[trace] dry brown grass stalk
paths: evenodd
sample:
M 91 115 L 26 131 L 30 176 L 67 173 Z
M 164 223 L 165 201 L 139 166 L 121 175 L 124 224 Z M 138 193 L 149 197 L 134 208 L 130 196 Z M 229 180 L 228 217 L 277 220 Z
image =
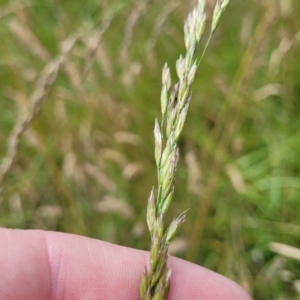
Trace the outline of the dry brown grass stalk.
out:
M 33 4 L 28 1 L 22 1 L 22 4 L 18 3 L 21 1 L 10 1 L 10 3 L 8 5 L 1 8 L 0 16 L 0 20 L 20 10 L 22 10 L 31 7 L 36 5 L 34 4 Z
M 153 65 L 154 59 L 153 50 L 161 33 L 161 32 L 171 13 L 180 5 L 180 1 L 172 1 L 172 2 L 165 6 L 164 7 L 162 11 L 157 17 L 154 23 L 154 27 L 152 31 L 151 35 L 146 45 L 146 51 L 147 57 L 149 61 L 149 65 Z
M 29 106 L 27 113 L 20 115 L 17 120 L 8 138 L 7 147 L 7 152 L 0 166 L 0 205 L 2 201 L 3 183 L 5 177 L 12 167 L 17 155 L 20 139 L 22 135 L 39 111 L 43 101 L 46 97 L 58 75 L 60 71 L 63 67 L 80 34 L 76 33 L 69 36 L 62 44 L 60 54 L 46 65 L 42 71 L 36 85 L 36 88 L 30 96 L 28 100 Z
M 94 63 L 97 53 L 97 51 L 101 44 L 103 35 L 106 32 L 110 25 L 112 20 L 112 17 L 106 17 L 101 23 L 101 25 L 96 28 L 93 32 L 92 36 L 90 36 L 88 40 L 89 42 L 88 56 L 85 61 L 85 64 L 81 73 L 81 83 L 83 82 L 90 71 Z
M 137 25 L 138 22 L 141 17 L 146 11 L 147 5 L 149 1 L 150 0 L 139 0 L 132 11 L 128 18 L 127 23 L 125 29 L 124 38 L 120 48 L 119 57 L 119 62 L 127 66 L 126 63 L 128 63 L 128 50 L 133 38 L 133 34 L 134 30 Z

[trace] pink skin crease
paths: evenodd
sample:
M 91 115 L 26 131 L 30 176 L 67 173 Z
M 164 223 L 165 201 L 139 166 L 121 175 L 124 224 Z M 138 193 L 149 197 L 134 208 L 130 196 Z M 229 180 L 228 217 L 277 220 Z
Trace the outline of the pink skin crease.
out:
M 36 230 L 16 230 L 0 228 L 0 299 L 7 300 L 73 300 L 77 299 L 88 300 L 139 300 L 138 292 L 141 275 L 148 262 L 149 252 L 128 248 L 81 236 L 69 234 Z M 172 270 L 171 285 L 168 300 L 247 300 L 251 299 L 240 286 L 228 279 L 204 268 L 174 257 L 170 257 L 168 263 Z

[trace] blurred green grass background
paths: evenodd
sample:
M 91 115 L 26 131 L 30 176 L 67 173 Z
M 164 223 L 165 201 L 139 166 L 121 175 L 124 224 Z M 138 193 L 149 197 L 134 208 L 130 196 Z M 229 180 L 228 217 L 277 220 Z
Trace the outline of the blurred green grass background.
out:
M 147 199 L 151 188 L 156 182 L 153 134 L 154 118 L 160 115 L 161 66 L 167 61 L 176 80 L 174 69 L 176 59 L 184 51 L 183 36 L 183 22 L 194 1 L 160 0 L 95 1 L 37 0 L 26 1 L 0 0 L 0 155 L 2 162 L 7 155 L 7 145 L 11 131 L 31 107 L 31 95 L 36 91 L 52 60 L 61 55 L 63 42 L 73 35 L 79 35 L 73 48 L 65 57 L 64 63 L 40 106 L 40 110 L 22 135 L 14 164 L 2 182 L 2 201 L 0 211 L 0 225 L 13 228 L 35 228 L 76 233 L 135 248 L 148 249 L 150 244 L 145 219 Z M 269 249 L 271 241 L 300 248 L 300 117 L 300 2 L 295 0 L 245 1 L 233 0 L 224 16 L 200 68 L 193 89 L 193 99 L 180 144 L 180 160 L 177 177 L 175 196 L 169 215 L 169 221 L 189 207 L 188 217 L 178 236 L 171 245 L 172 253 L 232 278 L 246 289 L 254 299 L 300 299 L 300 257 L 288 258 L 290 252 Z M 215 1 L 207 1 L 209 21 Z

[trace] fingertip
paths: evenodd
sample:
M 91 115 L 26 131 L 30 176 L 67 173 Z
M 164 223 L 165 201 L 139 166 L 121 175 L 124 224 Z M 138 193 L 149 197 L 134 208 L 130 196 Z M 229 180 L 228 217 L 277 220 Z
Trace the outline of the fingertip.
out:
M 170 299 L 188 299 L 186 300 L 198 299 L 201 295 L 201 300 L 251 300 L 250 296 L 246 292 L 243 288 L 233 281 L 221 275 L 197 265 L 177 258 L 171 257 L 169 263 L 169 264 L 172 269 L 172 278 L 171 283 L 172 287 L 169 294 Z

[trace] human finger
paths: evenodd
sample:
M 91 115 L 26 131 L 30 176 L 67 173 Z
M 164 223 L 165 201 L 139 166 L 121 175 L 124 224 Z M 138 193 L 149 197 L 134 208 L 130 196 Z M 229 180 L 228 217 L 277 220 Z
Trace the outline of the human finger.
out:
M 71 300 L 75 299 L 94 300 L 114 300 L 119 299 L 138 300 L 139 283 L 144 267 L 148 265 L 149 256 L 148 252 L 128 248 L 85 237 L 70 234 L 32 230 L 22 230 L 0 229 L 0 299 L 15 300 L 28 299 Z M 199 299 L 206 300 L 210 299 L 219 300 L 250 300 L 249 296 L 234 282 L 209 270 L 177 258 L 170 257 L 168 264 L 172 270 L 171 285 L 168 300 L 188 300 Z

